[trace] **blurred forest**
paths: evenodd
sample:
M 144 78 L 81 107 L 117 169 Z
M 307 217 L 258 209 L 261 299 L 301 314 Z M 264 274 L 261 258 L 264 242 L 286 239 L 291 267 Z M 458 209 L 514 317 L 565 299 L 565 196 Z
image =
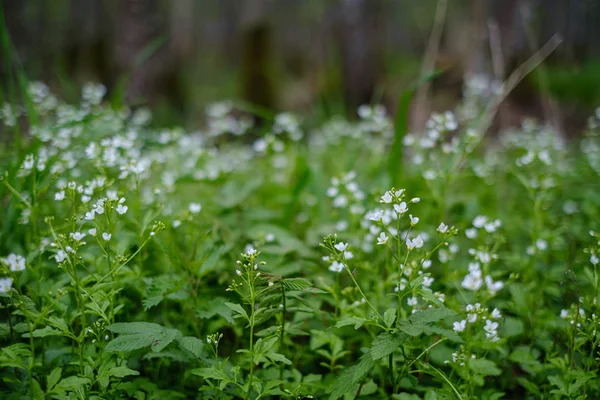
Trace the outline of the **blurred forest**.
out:
M 401 91 L 425 73 L 440 70 L 425 94 L 413 101 L 412 126 L 418 128 L 430 111 L 452 108 L 460 97 L 465 76 L 481 73 L 502 80 L 557 32 L 564 41 L 546 62 L 516 88 L 498 115 L 505 124 L 517 123 L 525 115 L 548 119 L 567 132 L 578 129 L 600 101 L 600 6 L 599 0 L 172 0 L 2 0 L 2 8 L 16 57 L 0 65 L 0 81 L 5 89 L 12 68 L 22 68 L 30 80 L 42 80 L 68 100 L 78 101 L 80 85 L 87 81 L 103 82 L 114 100 L 123 99 L 133 105 L 149 105 L 155 112 L 155 123 L 197 126 L 208 103 L 224 99 L 235 99 L 272 110 L 287 110 L 326 117 L 335 114 L 353 115 L 357 105 L 379 101 L 393 111 Z

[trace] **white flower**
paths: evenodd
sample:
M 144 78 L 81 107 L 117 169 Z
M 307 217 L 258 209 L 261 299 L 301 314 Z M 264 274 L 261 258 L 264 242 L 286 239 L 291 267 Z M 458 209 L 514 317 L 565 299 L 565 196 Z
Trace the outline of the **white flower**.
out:
M 485 324 L 484 329 L 488 334 L 493 334 L 495 335 L 499 324 L 496 322 L 492 321 L 488 319 Z
M 589 261 L 594 265 L 598 265 L 599 261 L 600 263 L 600 259 L 596 254 L 592 254 L 590 257 Z
M 462 321 L 453 323 L 453 330 L 456 332 L 461 332 L 465 330 L 467 321 L 466 320 L 462 320 Z
M 128 206 L 125 206 L 121 204 L 120 204 L 116 207 L 116 211 L 117 213 L 122 215 L 126 213 L 128 209 Z
M 405 202 L 401 202 L 400 204 L 394 204 L 394 209 L 397 213 L 402 214 L 409 210 Z
M 175 228 L 179 227 L 181 225 L 181 221 L 177 219 L 172 222 L 172 227 Z
M 503 288 L 504 284 L 502 281 L 496 281 L 495 283 L 489 275 L 485 277 L 485 281 L 489 292 L 493 295 L 497 292 Z
M 20 255 L 15 254 L 11 253 L 8 257 L 0 259 L 9 267 L 10 271 L 15 272 L 24 270 L 26 268 L 25 263 L 25 258 Z
M 420 248 L 423 246 L 424 242 L 420 235 L 418 235 L 413 239 L 407 238 L 406 241 L 406 245 L 409 251 L 415 248 Z
M 409 201 L 412 203 L 418 203 L 420 202 L 420 198 L 418 197 L 414 197 L 416 198 L 413 198 Z
M 478 315 L 474 313 L 470 313 L 468 314 L 467 315 L 467 319 L 469 323 L 473 323 L 477 321 L 478 317 Z
M 419 221 L 419 218 L 417 217 L 413 217 L 412 214 L 409 214 L 410 222 L 411 226 L 415 226 Z
M 64 191 L 60 191 L 60 192 L 55 193 L 54 200 L 57 201 L 61 201 L 65 199 L 65 193 Z
M 466 237 L 470 239 L 473 239 L 477 237 L 477 229 L 475 228 L 468 228 L 470 229 L 466 229 L 465 232 Z
M 97 230 L 96 228 L 91 228 L 93 229 L 89 229 L 88 232 L 91 236 L 96 236 Z
M 566 319 L 568 316 L 568 310 L 564 309 L 562 309 L 560 313 L 560 317 L 563 319 Z
M 418 300 L 417 297 L 410 297 L 412 298 L 408 298 L 407 301 L 408 306 L 412 306 L 413 307 L 417 305 L 418 304 Z
M 272 233 L 267 233 L 265 236 L 265 241 L 268 243 L 274 242 L 275 240 L 275 235 Z
M 388 243 L 387 242 L 389 238 L 386 234 L 385 232 L 381 232 L 378 238 L 377 239 L 377 243 L 378 245 L 382 245 L 386 243 Z
M 379 221 L 382 219 L 383 215 L 383 211 L 381 210 L 375 210 L 377 211 L 370 212 L 368 215 L 368 219 L 372 221 Z
M 423 282 L 422 286 L 425 288 L 429 288 L 432 284 L 434 280 L 434 278 L 430 277 L 425 277 L 423 280 Z
M 87 195 L 82 195 L 81 200 L 83 204 L 87 203 L 91 200 L 91 196 Z
M 344 251 L 343 255 L 345 259 L 353 259 L 354 257 L 352 252 L 350 251 Z
M 399 198 L 402 196 L 405 190 L 406 189 L 399 189 L 401 190 L 397 190 L 395 193 L 395 196 Z
M 81 241 L 86 235 L 84 233 L 78 232 L 74 232 L 76 233 L 70 233 L 70 237 L 74 239 L 76 241 Z
M 341 252 L 345 251 L 348 245 L 348 243 L 338 242 L 340 243 L 335 244 L 334 247 L 337 250 Z
M 448 230 L 448 226 L 442 222 L 441 222 L 437 229 L 437 231 L 443 234 L 447 232 Z
M 393 199 L 392 194 L 388 191 L 387 190 L 383 196 L 382 196 L 380 201 L 381 203 L 385 203 L 387 204 L 391 203 Z
M 56 254 L 55 256 L 55 260 L 59 263 L 63 262 L 67 257 L 67 255 L 63 250 L 59 250 Z
M 500 312 L 497 308 L 493 308 L 495 309 L 492 311 L 491 317 L 495 319 L 500 319 L 502 316 Z
M 333 206 L 337 208 L 343 208 L 347 206 L 348 204 L 348 200 L 346 196 L 344 195 L 340 195 L 336 197 L 333 202 Z
M 91 212 L 86 212 L 85 217 L 86 220 L 93 220 L 95 217 L 95 211 L 93 210 L 89 211 Z
M 339 191 L 337 187 L 333 187 L 333 186 L 328 188 L 327 193 L 328 197 L 333 197 L 337 196 L 337 195 Z
M 429 259 L 423 261 L 422 266 L 425 269 L 427 269 L 431 267 L 432 263 L 433 262 Z
M 543 251 L 547 249 L 547 241 L 546 241 L 542 239 L 537 239 L 535 244 L 538 249 Z
M 480 215 L 476 217 L 475 218 L 473 221 L 473 226 L 475 226 L 477 228 L 482 228 L 485 224 L 487 221 L 487 217 Z
M 334 262 L 330 265 L 329 270 L 335 272 L 339 273 L 340 272 L 344 269 L 344 267 L 342 263 L 337 261 L 332 261 Z
M 196 203 L 190 203 L 188 207 L 189 211 L 193 214 L 198 214 L 201 210 L 202 206 L 200 204 Z
M 102 232 L 102 237 L 105 241 L 109 241 L 111 239 L 112 235 L 110 233 L 104 232 L 103 234 Z
M 0 278 L 0 293 L 7 293 L 11 289 L 13 281 L 11 278 L 7 277 L 8 278 Z

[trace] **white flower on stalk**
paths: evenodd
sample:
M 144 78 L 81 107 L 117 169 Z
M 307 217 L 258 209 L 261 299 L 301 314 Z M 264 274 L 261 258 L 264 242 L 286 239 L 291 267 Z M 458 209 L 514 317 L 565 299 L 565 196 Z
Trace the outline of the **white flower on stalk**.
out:
M 90 235 L 95 237 L 97 232 L 97 229 L 95 228 L 91 228 L 93 229 L 89 229 L 88 232 Z
M 337 250 L 341 252 L 345 251 L 348 245 L 348 243 L 340 242 L 336 244 L 335 243 L 334 248 Z
M 443 234 L 447 233 L 448 231 L 448 226 L 442 222 L 441 222 L 437 229 L 437 231 Z
M 598 265 L 600 263 L 600 259 L 596 254 L 592 254 L 590 257 L 589 261 L 594 265 Z
M 12 253 L 7 257 L 1 259 L 1 261 L 7 265 L 9 267 L 10 271 L 15 272 L 24 270 L 26 268 L 25 263 L 25 259 L 23 256 Z
M 477 228 L 482 228 L 485 224 L 487 221 L 487 217 L 480 215 L 478 217 L 477 215 L 473 221 L 473 226 Z
M 63 262 L 67 257 L 66 251 L 65 253 L 62 249 L 58 251 L 55 256 L 55 260 L 59 263 Z
M 385 193 L 381 198 L 380 202 L 382 203 L 389 204 L 391 203 L 393 199 L 392 194 L 388 191 L 385 192 Z
M 501 281 L 496 281 L 495 283 L 489 275 L 485 277 L 485 281 L 489 292 L 490 292 L 490 294 L 494 295 L 500 290 L 504 287 L 504 283 Z
M 339 273 L 344 269 L 344 265 L 341 262 L 337 261 L 333 261 L 329 268 L 330 271 Z
M 410 297 L 412 298 L 408 298 L 407 301 L 408 306 L 414 307 L 415 306 L 418 304 L 418 300 L 417 297 Z
M 373 211 L 368 214 L 368 219 L 372 221 L 379 221 L 382 219 L 383 215 L 383 211 L 381 210 L 375 210 L 377 211 Z
M 413 217 L 412 214 L 409 214 L 410 222 L 411 226 L 415 226 L 419 221 L 419 218 L 417 217 Z
M 420 202 L 420 198 L 418 197 L 414 197 L 416 198 L 412 198 L 410 201 L 410 203 L 418 203 Z
M 465 236 L 470 239 L 473 239 L 477 237 L 478 232 L 476 228 L 470 228 L 465 230 Z
M 399 203 L 401 204 L 394 204 L 394 210 L 399 214 L 403 214 L 408 211 L 408 208 L 406 203 L 404 202 Z
M 389 238 L 386 234 L 385 232 L 381 232 L 378 238 L 377 239 L 377 244 L 380 245 L 386 244 Z
M 498 319 L 500 319 L 502 316 L 500 312 L 497 308 L 494 308 L 494 309 L 491 314 L 491 318 Z
M 194 214 L 194 215 L 199 213 L 200 212 L 202 207 L 200 204 L 196 203 L 190 203 L 188 207 L 190 213 Z
M 128 206 L 125 206 L 121 204 L 119 204 L 116 208 L 116 212 L 121 215 L 125 214 L 128 210 Z
M 0 278 L 0 293 L 7 293 L 12 288 L 13 280 L 9 277 L 5 277 L 7 278 Z
M 104 232 L 103 234 L 102 232 L 102 237 L 105 241 L 109 241 L 111 239 L 112 235 L 110 233 Z
M 57 201 L 61 201 L 65 199 L 65 192 L 64 190 L 56 193 L 55 192 L 54 200 Z
M 467 321 L 466 320 L 462 320 L 462 321 L 453 323 L 453 330 L 456 332 L 461 332 L 465 330 Z
M 84 233 L 78 232 L 73 232 L 75 233 L 70 233 L 70 237 L 76 241 L 81 241 L 86 235 Z
M 424 242 L 420 235 L 418 235 L 413 239 L 407 238 L 406 241 L 406 245 L 409 251 L 415 248 L 420 248 L 423 246 Z

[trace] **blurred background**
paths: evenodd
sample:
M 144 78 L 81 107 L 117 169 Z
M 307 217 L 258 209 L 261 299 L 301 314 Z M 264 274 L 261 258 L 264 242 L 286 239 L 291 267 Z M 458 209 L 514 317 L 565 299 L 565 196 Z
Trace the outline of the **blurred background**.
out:
M 460 98 L 465 77 L 476 73 L 503 80 L 557 32 L 564 41 L 546 62 L 519 85 L 502 107 L 499 117 L 506 124 L 518 123 L 525 115 L 552 121 L 566 133 L 580 129 L 586 118 L 600 103 L 600 1 L 594 0 L 170 0 L 2 0 L 2 11 L 13 47 L 13 60 L 0 62 L 0 82 L 5 89 L 11 68 L 21 68 L 30 80 L 42 80 L 69 101 L 78 102 L 81 84 L 88 81 L 101 82 L 107 87 L 109 98 L 136 106 L 148 105 L 154 112 L 154 123 L 197 127 L 202 121 L 206 104 L 228 98 L 270 110 L 285 110 L 322 117 L 340 114 L 353 118 L 357 106 L 364 103 L 382 103 L 393 111 L 403 90 L 425 73 L 435 70 L 440 73 L 428 84 L 427 93 L 412 101 L 411 126 L 418 129 L 431 110 L 452 109 Z

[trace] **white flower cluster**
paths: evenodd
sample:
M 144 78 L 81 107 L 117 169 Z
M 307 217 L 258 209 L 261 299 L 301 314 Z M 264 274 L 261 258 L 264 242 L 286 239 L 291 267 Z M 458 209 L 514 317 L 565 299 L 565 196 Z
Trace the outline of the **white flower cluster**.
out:
M 453 330 L 456 332 L 462 332 L 467 328 L 467 324 L 475 324 L 479 321 L 481 322 L 485 321 L 483 328 L 486 337 L 489 341 L 494 342 L 498 341 L 499 339 L 497 330 L 499 326 L 498 322 L 494 321 L 502 318 L 500 311 L 495 307 L 490 314 L 489 309 L 482 307 L 480 303 L 468 304 L 465 309 L 467 313 L 467 318 L 453 323 Z
M 462 287 L 468 290 L 475 291 L 479 291 L 485 281 L 486 286 L 489 293 L 493 296 L 500 290 L 504 287 L 504 283 L 501 281 L 494 281 L 490 275 L 483 277 L 479 262 L 473 262 L 469 264 L 469 274 L 466 275 L 461 284 Z
M 572 305 L 570 310 L 562 309 L 560 313 L 560 318 L 568 321 L 572 325 L 576 325 L 578 329 L 582 327 L 581 321 L 585 318 L 586 314 L 584 309 L 581 307 L 577 307 L 576 305 Z M 591 318 L 595 319 L 596 317 L 593 313 Z
M 12 253 L 5 257 L 0 258 L 0 262 L 12 272 L 16 272 L 23 271 L 26 267 L 26 261 L 24 257 L 17 254 Z M 11 277 L 0 278 L 0 293 L 5 293 L 9 292 L 12 287 L 13 281 Z
M 229 133 L 238 136 L 245 134 L 253 125 L 252 119 L 246 118 L 237 118 L 232 115 L 233 105 L 230 101 L 226 101 L 210 104 L 206 109 L 208 129 L 208 136 L 217 137 Z
M 293 141 L 297 141 L 301 140 L 303 136 L 303 132 L 300 128 L 300 124 L 296 116 L 288 112 L 280 113 L 276 115 L 272 130 L 276 135 L 286 132 Z
M 331 262 L 329 269 L 330 271 L 338 273 L 342 272 L 344 268 L 344 264 L 341 260 L 348 260 L 354 258 L 353 253 L 347 249 L 349 243 L 339 242 L 334 245 L 334 249 L 338 252 L 340 252 L 336 255 L 340 258 L 336 259 L 331 256 L 325 256 L 321 259 L 326 262 Z

